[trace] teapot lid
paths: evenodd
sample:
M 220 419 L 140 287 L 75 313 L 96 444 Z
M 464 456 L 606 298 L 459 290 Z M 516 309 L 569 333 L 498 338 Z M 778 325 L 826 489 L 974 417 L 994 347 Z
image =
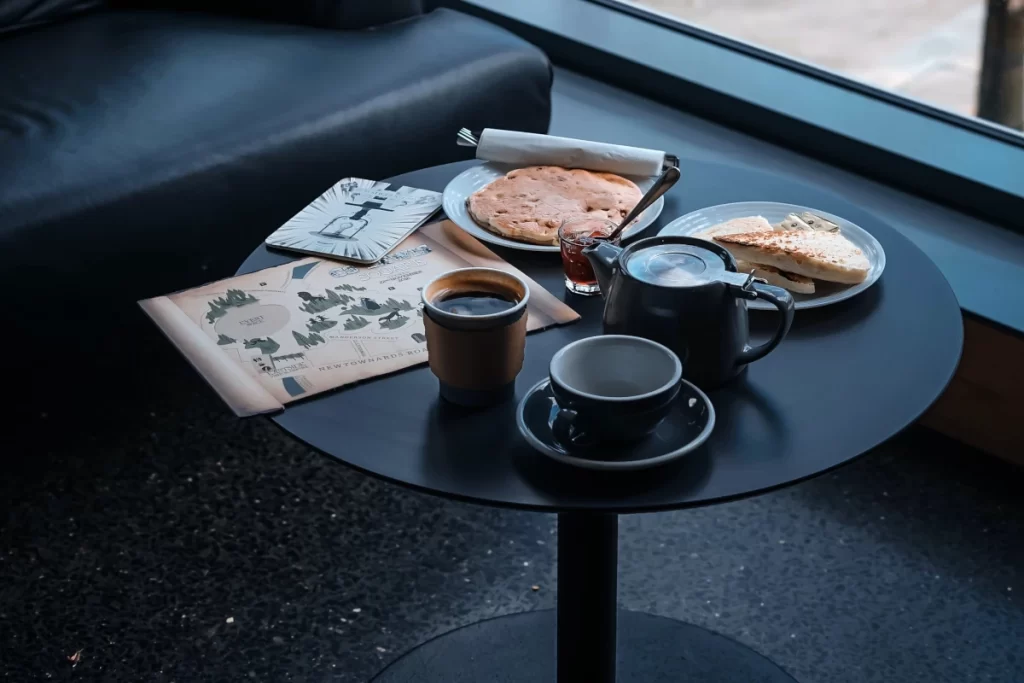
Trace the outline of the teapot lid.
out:
M 698 286 L 714 281 L 729 279 L 727 274 L 736 275 L 727 269 L 725 260 L 718 254 L 708 249 L 686 243 L 664 243 L 636 250 L 629 254 L 623 267 L 631 276 L 645 283 L 668 287 L 681 287 Z

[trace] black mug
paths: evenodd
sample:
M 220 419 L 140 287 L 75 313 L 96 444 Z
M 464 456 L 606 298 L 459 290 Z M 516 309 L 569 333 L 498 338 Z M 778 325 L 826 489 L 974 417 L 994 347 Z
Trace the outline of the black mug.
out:
M 554 414 L 551 427 L 556 439 L 566 447 L 589 445 L 604 441 L 627 441 L 639 439 L 652 433 L 667 416 L 679 392 L 683 368 L 677 356 L 669 349 L 660 344 L 643 338 L 621 335 L 604 335 L 582 339 L 568 345 L 556 352 L 549 365 L 550 388 L 560 409 Z

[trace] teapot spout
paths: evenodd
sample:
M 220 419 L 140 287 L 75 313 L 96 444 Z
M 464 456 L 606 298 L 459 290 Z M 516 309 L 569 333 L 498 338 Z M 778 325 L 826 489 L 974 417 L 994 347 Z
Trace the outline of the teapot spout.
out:
M 606 295 L 610 290 L 613 278 L 615 265 L 622 248 L 605 241 L 600 241 L 584 248 L 582 253 L 586 256 L 591 264 L 599 284 L 602 295 Z

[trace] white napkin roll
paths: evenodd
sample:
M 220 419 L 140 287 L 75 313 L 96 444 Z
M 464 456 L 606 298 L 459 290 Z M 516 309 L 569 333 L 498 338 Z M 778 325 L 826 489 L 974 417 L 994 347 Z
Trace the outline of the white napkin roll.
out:
M 551 165 L 638 176 L 655 176 L 662 173 L 666 152 L 656 150 L 515 131 L 486 129 L 481 134 L 476 153 L 478 159 L 523 166 L 538 165 Z

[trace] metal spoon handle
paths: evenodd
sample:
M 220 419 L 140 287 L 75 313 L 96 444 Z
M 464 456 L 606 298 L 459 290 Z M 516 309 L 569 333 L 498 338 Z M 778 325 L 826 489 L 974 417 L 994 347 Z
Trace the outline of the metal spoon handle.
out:
M 631 211 L 620 224 L 606 239 L 613 242 L 624 229 L 638 216 L 673 186 L 680 178 L 680 170 L 675 167 L 669 167 L 660 175 Z

